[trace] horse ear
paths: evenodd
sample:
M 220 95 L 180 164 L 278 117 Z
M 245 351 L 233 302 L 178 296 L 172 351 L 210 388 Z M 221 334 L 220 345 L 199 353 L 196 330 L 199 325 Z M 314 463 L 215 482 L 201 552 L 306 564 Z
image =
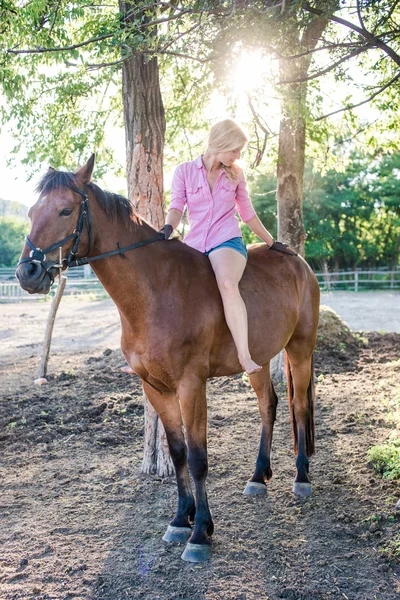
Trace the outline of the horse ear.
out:
M 57 170 L 54 168 L 55 167 L 50 166 L 49 165 L 48 172 L 52 172 Z
M 93 153 L 85 165 L 78 170 L 75 174 L 76 179 L 83 185 L 90 183 L 93 170 L 95 161 L 95 154 Z

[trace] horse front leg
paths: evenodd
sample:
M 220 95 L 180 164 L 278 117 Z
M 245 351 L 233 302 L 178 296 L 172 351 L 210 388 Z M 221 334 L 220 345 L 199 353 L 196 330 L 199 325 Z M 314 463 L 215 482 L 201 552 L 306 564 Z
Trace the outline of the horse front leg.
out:
M 208 503 L 206 488 L 206 480 L 208 472 L 207 443 L 207 419 L 206 386 L 205 381 L 191 378 L 191 380 L 183 382 L 178 389 L 178 395 L 180 400 L 188 447 L 188 463 L 195 487 L 196 508 L 194 525 L 194 529 L 182 555 L 182 559 L 191 562 L 203 562 L 209 560 L 211 553 L 211 541 L 210 537 L 214 531 L 214 527 Z
M 262 424 L 260 444 L 255 470 L 251 478 L 247 483 L 243 493 L 246 495 L 261 495 L 265 494 L 267 490 L 266 483 L 272 476 L 271 461 L 271 449 L 274 423 L 276 419 L 276 411 L 278 400 L 271 381 L 269 364 L 266 364 L 261 371 L 250 376 L 250 382 L 258 398 L 259 410 Z
M 192 533 L 191 524 L 194 518 L 195 510 L 195 503 L 190 482 L 187 460 L 187 448 L 183 432 L 183 423 L 179 401 L 174 393 L 159 393 L 151 386 L 143 382 L 144 392 L 161 419 L 165 430 L 169 448 L 176 474 L 178 493 L 178 508 L 175 516 L 169 525 L 163 537 L 164 542 L 185 543 Z

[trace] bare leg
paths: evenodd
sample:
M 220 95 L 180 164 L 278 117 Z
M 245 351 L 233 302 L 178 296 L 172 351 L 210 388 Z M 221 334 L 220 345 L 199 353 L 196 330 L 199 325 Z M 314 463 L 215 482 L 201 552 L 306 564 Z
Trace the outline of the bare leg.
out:
M 210 261 L 215 274 L 220 293 L 221 293 L 226 321 L 235 343 L 238 353 L 239 362 L 243 368 L 248 374 L 252 374 L 260 370 L 261 366 L 257 365 L 251 358 L 248 345 L 248 330 L 247 311 L 238 286 L 246 265 L 246 259 L 238 252 L 229 248 L 222 248 L 212 252 L 209 256 Z

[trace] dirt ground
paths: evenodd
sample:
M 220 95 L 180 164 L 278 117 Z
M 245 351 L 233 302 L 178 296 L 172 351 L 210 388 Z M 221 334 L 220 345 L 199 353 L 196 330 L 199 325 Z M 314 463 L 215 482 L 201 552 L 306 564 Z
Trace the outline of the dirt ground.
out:
M 242 496 L 242 491 L 253 470 L 259 439 L 259 417 L 255 397 L 247 381 L 240 376 L 209 381 L 209 462 L 208 493 L 215 524 L 212 561 L 197 566 L 180 560 L 182 547 L 163 543 L 161 538 L 176 508 L 175 480 L 140 476 L 143 434 L 143 407 L 139 379 L 120 373 L 123 357 L 118 349 L 119 327 L 115 309 L 107 302 L 89 304 L 65 301 L 57 323 L 47 385 L 40 388 L 32 386 L 48 304 L 40 302 L 1 306 L 2 316 L 0 431 L 2 493 L 0 503 L 0 600 L 120 600 L 133 599 L 156 600 L 277 600 L 282 598 L 290 600 L 393 600 L 400 597 L 400 567 L 387 550 L 392 540 L 399 536 L 400 515 L 394 508 L 400 496 L 400 483 L 379 479 L 368 464 L 367 448 L 388 438 L 393 428 L 389 418 L 390 406 L 400 388 L 400 333 L 365 333 L 362 340 L 347 333 L 338 339 L 320 334 L 316 356 L 317 396 L 316 409 L 317 455 L 310 460 L 314 494 L 310 499 L 294 499 L 291 490 L 295 469 L 284 386 L 277 390 L 280 400 L 273 447 L 273 475 L 266 498 Z

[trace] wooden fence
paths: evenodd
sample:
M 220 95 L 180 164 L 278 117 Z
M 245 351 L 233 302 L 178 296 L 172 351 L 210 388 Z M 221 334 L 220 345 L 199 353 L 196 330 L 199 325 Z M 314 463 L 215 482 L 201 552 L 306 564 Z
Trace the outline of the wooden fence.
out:
M 325 291 L 342 290 L 351 290 L 357 292 L 365 290 L 379 290 L 386 289 L 393 290 L 400 289 L 400 270 L 367 270 L 363 271 L 346 271 L 319 273 L 316 274 L 321 290 Z
M 400 270 L 391 271 L 387 270 L 371 270 L 367 271 L 349 271 L 326 273 L 315 273 L 322 291 L 348 290 L 358 292 L 365 290 L 400 290 Z M 90 299 L 102 299 L 108 297 L 107 293 L 92 271 L 82 268 L 68 270 L 68 282 L 64 292 L 64 296 L 86 296 Z M 15 278 L 15 269 L 0 269 L 0 303 L 15 302 L 21 302 L 27 300 L 43 300 L 46 296 L 35 294 L 31 295 L 22 290 Z M 54 288 L 49 294 L 54 294 Z M 6 275 L 5 279 L 2 274 Z

